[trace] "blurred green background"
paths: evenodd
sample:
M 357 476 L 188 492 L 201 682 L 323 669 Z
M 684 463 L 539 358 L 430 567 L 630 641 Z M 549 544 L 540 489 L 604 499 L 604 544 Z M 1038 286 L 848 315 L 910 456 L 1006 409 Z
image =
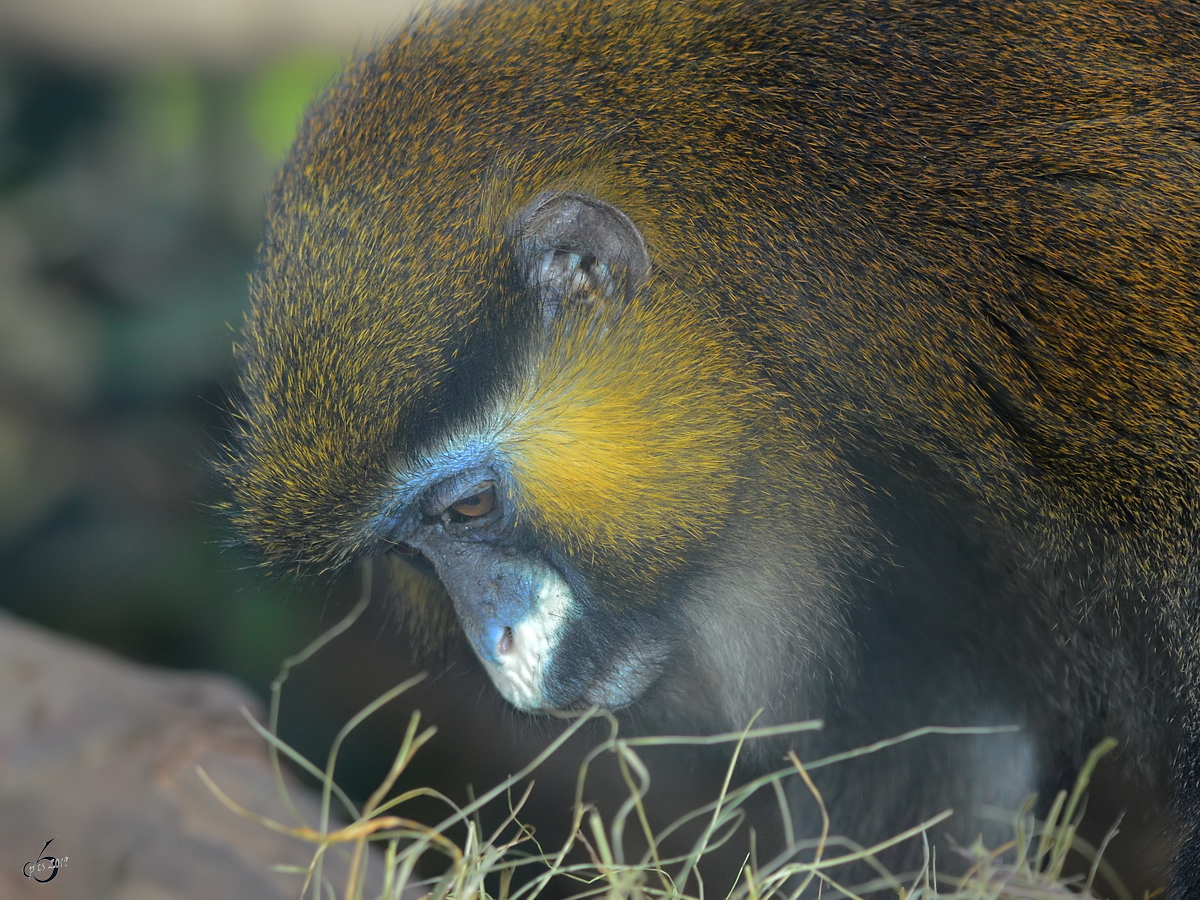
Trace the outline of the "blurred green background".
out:
M 358 46 L 369 46 L 405 19 L 403 4 L 381 4 L 372 19 L 369 0 L 306 5 L 302 0 L 256 0 L 235 5 L 227 29 L 162 17 L 173 4 L 182 18 L 225 7 L 112 0 L 9 0 L 0 7 L 0 605 L 22 617 L 151 665 L 226 672 L 264 698 L 282 658 L 297 651 L 338 618 L 357 598 L 357 581 L 303 582 L 268 575 L 232 546 L 224 523 L 210 508 L 221 492 L 207 464 L 222 439 L 233 382 L 231 347 L 244 307 L 266 192 L 307 104 Z M 370 793 L 386 771 L 412 708 L 439 727 L 438 737 L 417 759 L 407 784 L 428 783 L 461 800 L 523 766 L 560 726 L 519 716 L 504 705 L 469 653 L 450 651 L 427 683 L 369 722 L 346 744 L 337 780 L 359 799 Z M 382 595 L 359 625 L 291 677 L 284 697 L 281 736 L 310 758 L 322 760 L 333 735 L 357 710 L 417 669 Z M 566 823 L 579 759 L 598 737 L 593 731 L 544 770 L 525 816 L 550 843 Z M 720 759 L 675 760 L 655 777 L 665 821 L 702 802 L 694 784 L 719 784 Z M 616 773 L 599 767 L 596 796 L 617 799 Z M 249 28 L 244 13 L 261 8 L 257 27 Z
M 340 65 L 337 54 L 306 51 L 286 54 L 246 73 L 208 73 L 182 65 L 128 72 L 76 69 L 26 53 L 0 57 L 0 597 L 12 611 L 151 663 L 227 670 L 259 689 L 309 626 L 306 602 L 288 601 L 294 586 L 269 585 L 235 552 L 223 549 L 223 524 L 206 510 L 216 490 L 205 461 L 220 438 L 230 385 L 230 344 L 243 307 L 265 191 L 309 99 Z
M 25 41 L 16 38 L 0 9 L 0 294 L 0 605 L 20 616 L 148 664 L 224 672 L 264 698 L 281 662 L 333 623 L 357 595 L 356 581 L 299 582 L 266 574 L 231 544 L 232 535 L 211 508 L 221 492 L 208 464 L 223 436 L 233 384 L 231 346 L 242 316 L 266 192 L 308 103 L 353 52 L 353 46 L 309 40 L 282 47 L 228 39 L 246 50 L 236 58 L 211 53 L 211 34 L 164 63 L 161 48 L 90 46 L 28 29 Z M 360 707 L 413 671 L 414 665 L 381 597 L 372 616 L 288 683 L 281 729 L 285 738 L 311 757 L 321 759 L 333 733 Z M 444 722 L 444 746 L 426 755 L 416 776 L 447 783 L 490 777 L 490 766 L 463 757 L 459 747 L 479 744 L 460 730 L 486 728 L 500 708 L 475 669 L 452 657 L 436 688 L 412 695 L 407 703 Z M 374 720 L 350 745 L 340 778 L 355 795 L 367 795 L 390 761 L 404 716 L 398 710 Z M 479 713 L 465 719 L 453 711 L 463 690 Z

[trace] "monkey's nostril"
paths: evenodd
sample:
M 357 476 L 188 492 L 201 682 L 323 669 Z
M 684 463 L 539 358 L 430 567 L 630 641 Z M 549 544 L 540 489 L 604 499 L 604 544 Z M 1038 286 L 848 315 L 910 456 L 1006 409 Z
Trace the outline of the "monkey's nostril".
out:
M 502 666 L 506 658 L 515 652 L 515 635 L 512 627 L 500 625 L 496 620 L 490 620 L 484 632 L 479 638 L 478 649 L 481 655 L 489 662 L 497 666 Z

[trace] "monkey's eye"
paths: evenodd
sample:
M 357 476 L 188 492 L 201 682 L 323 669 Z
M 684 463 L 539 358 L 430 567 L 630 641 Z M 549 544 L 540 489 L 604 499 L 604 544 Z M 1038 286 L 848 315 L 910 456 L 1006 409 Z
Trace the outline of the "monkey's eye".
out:
M 494 510 L 496 503 L 496 494 L 494 485 L 488 485 L 480 490 L 452 504 L 447 510 L 450 522 L 465 522 L 485 516 Z

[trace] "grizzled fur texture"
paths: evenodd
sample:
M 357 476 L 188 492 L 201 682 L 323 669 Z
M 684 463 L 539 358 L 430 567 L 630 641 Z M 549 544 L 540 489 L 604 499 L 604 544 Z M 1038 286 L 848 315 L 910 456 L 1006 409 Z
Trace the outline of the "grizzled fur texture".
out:
M 409 620 L 430 635 L 462 627 L 505 695 L 522 708 L 622 705 L 658 728 L 738 728 L 760 707 L 769 721 L 822 717 L 827 727 L 804 752 L 844 748 L 919 725 L 1021 724 L 1019 735 L 927 740 L 822 777 L 835 828 L 866 842 L 948 807 L 1011 803 L 1068 784 L 1088 748 L 1109 732 L 1120 738 L 1130 778 L 1170 790 L 1179 830 L 1173 896 L 1200 899 L 1200 29 L 1200 6 L 1190 0 L 821 0 L 651 2 L 491 0 L 427 15 L 349 70 L 310 113 L 273 194 L 239 357 L 243 395 L 224 468 L 233 523 L 269 563 L 323 570 L 397 546 L 426 574 L 399 578 Z

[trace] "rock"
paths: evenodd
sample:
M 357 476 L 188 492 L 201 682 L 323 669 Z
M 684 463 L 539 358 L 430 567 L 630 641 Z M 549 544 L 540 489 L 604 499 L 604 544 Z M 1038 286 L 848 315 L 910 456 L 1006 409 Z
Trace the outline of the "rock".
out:
M 239 712 L 245 706 L 263 718 L 256 700 L 226 678 L 146 668 L 0 614 L 0 897 L 63 900 L 70 898 L 117 898 L 121 900 L 185 900 L 294 898 L 300 895 L 301 876 L 270 871 L 274 864 L 306 866 L 313 847 L 236 815 L 220 804 L 194 771 L 199 764 L 236 803 L 288 825 L 296 824 L 277 794 L 264 743 Z M 287 779 L 296 806 L 311 825 L 317 822 L 318 799 Z M 46 883 L 22 875 L 25 864 L 43 857 L 63 861 L 57 875 L 47 868 L 30 873 Z M 346 860 L 333 857 L 325 868 L 338 890 L 345 884 Z M 372 882 L 378 883 L 382 864 L 372 859 Z

